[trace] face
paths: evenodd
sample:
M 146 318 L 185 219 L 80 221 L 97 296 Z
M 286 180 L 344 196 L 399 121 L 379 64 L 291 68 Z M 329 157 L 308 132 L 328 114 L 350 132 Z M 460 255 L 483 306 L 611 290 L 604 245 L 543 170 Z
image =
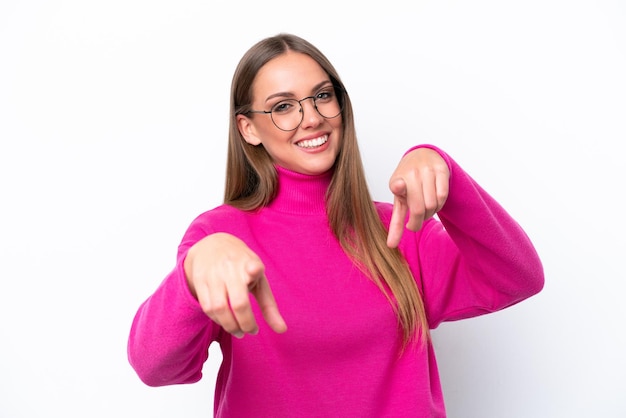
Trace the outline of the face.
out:
M 292 131 L 282 131 L 273 122 L 270 114 L 256 113 L 237 116 L 238 127 L 247 143 L 257 146 L 263 146 L 271 157 L 274 163 L 289 170 L 305 174 L 322 174 L 332 167 L 338 154 L 342 138 L 342 115 L 327 120 L 316 111 L 312 98 L 301 102 L 303 117 L 300 126 Z M 269 110 L 285 99 L 293 99 L 300 100 L 305 97 L 318 95 L 332 85 L 329 77 L 319 64 L 309 56 L 301 53 L 288 52 L 271 60 L 262 67 L 257 74 L 252 87 L 252 110 Z

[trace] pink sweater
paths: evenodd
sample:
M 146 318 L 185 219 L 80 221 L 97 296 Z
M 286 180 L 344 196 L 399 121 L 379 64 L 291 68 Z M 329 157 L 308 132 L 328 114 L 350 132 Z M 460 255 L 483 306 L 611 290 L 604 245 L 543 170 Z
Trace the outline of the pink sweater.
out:
M 179 247 L 177 264 L 157 289 L 140 307 L 133 322 L 128 345 L 129 361 L 143 382 L 152 387 L 200 381 L 210 343 L 218 342 L 224 358 L 217 379 L 214 407 L 216 417 L 359 417 L 445 417 L 445 408 L 432 344 L 423 350 L 414 348 L 399 355 L 400 336 L 396 317 L 381 291 L 353 265 L 343 252 L 329 228 L 324 203 L 324 197 L 331 175 L 306 176 L 278 168 L 280 189 L 274 202 L 257 212 L 245 212 L 223 205 L 200 215 L 190 225 Z M 506 308 L 540 291 L 543 285 L 542 265 L 532 244 L 518 224 L 449 157 L 439 150 L 451 169 L 450 195 L 438 218 L 427 221 L 418 233 L 405 231 L 400 246 L 423 293 L 429 324 L 433 329 L 442 322 L 472 317 Z M 233 339 L 206 316 L 188 290 L 183 269 L 183 261 L 188 249 L 205 235 L 220 231 L 236 235 L 260 256 L 280 310 L 288 326 L 286 334 L 275 334 L 263 321 L 257 306 L 252 302 L 260 329 L 259 335 Z M 384 223 L 389 223 L 392 206 L 386 203 L 376 203 Z

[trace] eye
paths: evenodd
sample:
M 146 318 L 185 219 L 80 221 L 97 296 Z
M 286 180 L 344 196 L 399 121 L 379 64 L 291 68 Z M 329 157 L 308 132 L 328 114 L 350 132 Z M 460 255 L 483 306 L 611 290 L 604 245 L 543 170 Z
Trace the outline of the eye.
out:
M 284 100 L 274 105 L 271 109 L 272 112 L 277 114 L 281 114 L 288 113 L 292 111 L 297 108 L 296 107 L 297 101 L 293 100 Z
M 327 102 L 331 100 L 335 97 L 335 93 L 333 88 L 332 87 L 328 87 L 323 90 L 317 93 L 315 97 L 317 102 L 318 101 L 323 102 Z

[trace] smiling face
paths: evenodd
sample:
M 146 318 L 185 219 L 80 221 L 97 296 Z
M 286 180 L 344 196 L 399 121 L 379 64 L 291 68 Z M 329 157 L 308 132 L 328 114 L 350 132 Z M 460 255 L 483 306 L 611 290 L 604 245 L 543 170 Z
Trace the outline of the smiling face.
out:
M 301 125 L 293 131 L 281 131 L 273 122 L 270 114 L 252 113 L 237 116 L 238 128 L 247 143 L 256 146 L 263 146 L 270 156 L 274 163 L 289 170 L 305 174 L 322 174 L 332 167 L 339 152 L 342 139 L 342 115 L 326 119 L 315 109 L 313 99 L 306 99 L 301 102 L 303 114 Z M 287 52 L 267 62 L 256 75 L 252 88 L 252 109 L 269 111 L 285 99 L 301 100 L 306 97 L 323 97 L 323 93 L 332 89 L 332 84 L 328 75 L 317 62 L 306 54 L 291 52 Z

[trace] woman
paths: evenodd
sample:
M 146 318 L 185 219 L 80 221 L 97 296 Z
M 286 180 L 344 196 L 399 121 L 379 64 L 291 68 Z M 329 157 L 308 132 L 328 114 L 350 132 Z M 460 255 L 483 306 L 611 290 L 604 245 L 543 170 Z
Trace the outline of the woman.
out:
M 232 79 L 228 160 L 224 204 L 198 216 L 190 225 L 179 246 L 177 264 L 153 294 L 139 308 L 129 336 L 129 361 L 145 384 L 156 386 L 198 382 L 211 343 L 218 342 L 224 356 L 216 385 L 214 412 L 217 417 L 444 417 L 445 409 L 429 330 L 443 322 L 467 318 L 503 309 L 541 291 L 544 273 L 536 251 L 521 227 L 443 151 L 431 145 L 415 146 L 403 156 L 389 183 L 394 203 L 371 202 L 358 149 L 350 99 L 335 69 L 317 48 L 297 36 L 282 34 L 258 42 L 242 58 Z

